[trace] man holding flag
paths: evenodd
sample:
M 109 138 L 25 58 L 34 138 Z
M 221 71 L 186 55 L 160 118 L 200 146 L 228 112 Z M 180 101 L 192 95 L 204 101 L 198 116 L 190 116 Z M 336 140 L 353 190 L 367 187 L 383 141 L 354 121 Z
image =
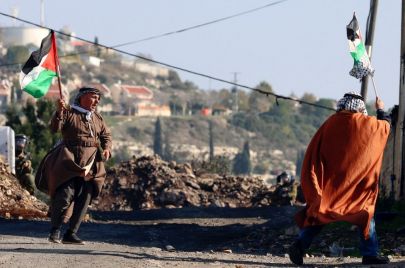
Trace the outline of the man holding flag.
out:
M 98 89 L 90 87 L 82 87 L 76 97 L 72 106 L 68 105 L 62 100 L 58 100 L 58 108 L 51 120 L 51 128 L 53 132 L 61 131 L 63 139 L 43 158 L 36 175 L 36 182 L 38 189 L 47 192 L 51 198 L 51 222 L 52 226 L 48 240 L 55 243 L 84 244 L 82 240 L 77 236 L 77 232 L 84 217 L 91 200 L 100 194 L 106 175 L 104 161 L 110 159 L 112 142 L 111 134 L 102 117 L 96 110 L 101 95 Z M 69 222 L 69 226 L 61 242 L 59 237 L 65 212 L 73 202 L 73 213 Z
M 289 250 L 290 261 L 298 265 L 302 265 L 304 252 L 309 248 L 313 239 L 322 229 L 324 225 L 334 222 L 343 221 L 351 223 L 358 226 L 360 239 L 360 251 L 363 257 L 362 264 L 384 264 L 389 262 L 388 258 L 378 255 L 378 244 L 374 220 L 375 206 L 378 194 L 378 182 L 384 149 L 390 130 L 390 117 L 383 112 L 384 104 L 378 97 L 375 104 L 377 111 L 377 117 L 367 115 L 367 111 L 362 97 L 354 92 L 349 92 L 337 103 L 338 111 L 327 119 L 313 137 L 306 151 L 301 174 L 301 184 L 306 203 L 306 207 L 295 216 L 297 224 L 301 229 L 298 237 Z
M 362 264 L 389 264 L 389 258 L 378 255 L 379 251 L 374 219 L 375 207 L 378 195 L 378 183 L 383 154 L 390 130 L 390 116 L 385 114 L 383 101 L 376 95 L 375 109 L 378 117 L 368 116 L 363 96 L 354 92 L 345 93 L 337 104 L 337 112 L 328 118 L 313 137 L 306 151 L 301 173 L 301 184 L 307 207 L 297 213 L 295 219 L 300 229 L 298 237 L 289 249 L 289 257 L 294 264 L 302 265 L 304 252 L 309 248 L 312 241 L 327 223 L 342 221 L 352 223 L 358 227 L 360 239 L 360 252 L 362 256 Z M 349 74 L 360 79 L 368 75 L 372 76 L 374 71 L 362 41 L 357 19 L 354 15 L 352 20 L 347 27 L 347 35 L 351 54 L 354 60 L 354 66 Z
M 36 175 L 35 182 L 38 189 L 48 194 L 51 198 L 50 212 L 52 226 L 49 237 L 49 242 L 73 244 L 85 244 L 76 234 L 84 217 L 91 200 L 99 195 L 106 175 L 104 161 L 110 159 L 112 142 L 111 133 L 100 114 L 95 111 L 102 95 L 98 89 L 90 87 L 81 88 L 72 105 L 68 105 L 63 98 L 61 91 L 60 75 L 55 36 L 53 30 L 42 41 L 39 50 L 34 51 L 22 69 L 20 76 L 21 88 L 35 98 L 39 98 L 46 95 L 54 77 L 58 77 L 59 86 L 61 97 L 57 104 L 57 110 L 52 117 L 50 125 L 52 132 L 62 132 L 62 139 L 44 158 L 41 162 Z M 66 211 L 73 203 L 73 212 L 69 222 L 69 227 L 60 241 L 60 233 Z

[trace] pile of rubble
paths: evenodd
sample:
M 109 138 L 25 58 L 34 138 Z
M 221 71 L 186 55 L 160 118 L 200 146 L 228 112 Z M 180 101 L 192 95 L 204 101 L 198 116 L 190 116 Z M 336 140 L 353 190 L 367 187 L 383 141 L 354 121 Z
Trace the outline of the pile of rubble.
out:
M 178 208 L 190 206 L 201 207 L 255 207 L 273 205 L 280 205 L 287 202 L 274 196 L 276 188 L 265 185 L 260 178 L 232 176 L 205 173 L 199 174 L 193 170 L 190 164 L 177 164 L 173 162 L 168 163 L 155 156 L 144 156 L 121 163 L 108 171 L 105 185 L 99 199 L 93 202 L 93 209 L 106 211 L 163 208 Z
M 9 218 L 29 219 L 40 218 L 45 218 L 47 213 L 48 207 L 34 196 L 30 195 L 28 191 L 22 188 L 20 184 L 14 175 L 9 171 L 9 166 L 0 161 L 0 217 Z

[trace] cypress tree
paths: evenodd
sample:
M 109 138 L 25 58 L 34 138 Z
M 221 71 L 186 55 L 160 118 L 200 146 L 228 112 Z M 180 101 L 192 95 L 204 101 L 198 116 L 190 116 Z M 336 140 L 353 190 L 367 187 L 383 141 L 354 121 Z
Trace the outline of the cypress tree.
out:
M 212 121 L 209 121 L 209 158 L 210 162 L 213 161 L 214 157 L 214 148 L 213 131 L 213 126 Z
M 158 117 L 155 124 L 155 129 L 153 143 L 153 149 L 154 153 L 160 156 L 161 158 L 163 155 L 162 137 L 161 122 L 159 117 Z
M 246 141 L 243 148 L 242 152 L 237 154 L 235 157 L 233 170 L 235 174 L 250 174 L 251 172 L 250 150 L 249 142 L 247 141 Z

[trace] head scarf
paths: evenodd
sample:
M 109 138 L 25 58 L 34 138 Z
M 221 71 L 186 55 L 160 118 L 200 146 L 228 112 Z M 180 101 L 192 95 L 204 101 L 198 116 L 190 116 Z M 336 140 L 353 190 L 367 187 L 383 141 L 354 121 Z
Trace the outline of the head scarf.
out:
M 74 100 L 74 104 L 71 107 L 76 110 L 80 112 L 85 114 L 85 116 L 90 132 L 91 136 L 94 137 L 93 129 L 92 128 L 90 123 L 92 116 L 93 112 L 87 110 L 80 106 L 80 97 L 88 93 L 93 93 L 98 95 L 101 96 L 101 92 L 98 89 L 90 87 L 82 87 L 84 88 L 80 88 L 80 89 Z
M 348 110 L 346 111 L 359 112 L 365 114 L 363 115 L 368 115 L 364 101 L 364 98 L 359 94 L 353 91 L 350 92 L 345 94 L 343 98 L 338 101 L 337 106 L 337 111 Z
M 90 93 L 94 93 L 100 96 L 100 98 L 102 94 L 101 94 L 100 90 L 96 89 L 97 88 L 87 87 L 81 87 L 79 91 L 74 100 L 74 105 L 78 106 L 80 105 L 79 100 L 80 102 L 80 97 L 84 95 L 85 94 Z

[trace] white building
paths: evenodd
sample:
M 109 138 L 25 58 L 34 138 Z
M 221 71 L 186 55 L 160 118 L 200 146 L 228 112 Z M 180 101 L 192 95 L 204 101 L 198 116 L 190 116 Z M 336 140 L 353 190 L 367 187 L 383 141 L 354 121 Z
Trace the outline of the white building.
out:
M 160 76 L 161 77 L 168 77 L 169 75 L 169 69 L 159 66 L 144 62 L 136 62 L 135 65 L 135 69 L 139 71 L 140 72 L 149 74 L 153 76 L 154 77 Z
M 41 28 L 35 27 L 0 27 L 0 39 L 5 47 L 15 46 L 19 45 L 24 46 L 31 44 L 33 44 L 38 47 L 39 47 L 43 38 L 49 34 L 49 30 Z

